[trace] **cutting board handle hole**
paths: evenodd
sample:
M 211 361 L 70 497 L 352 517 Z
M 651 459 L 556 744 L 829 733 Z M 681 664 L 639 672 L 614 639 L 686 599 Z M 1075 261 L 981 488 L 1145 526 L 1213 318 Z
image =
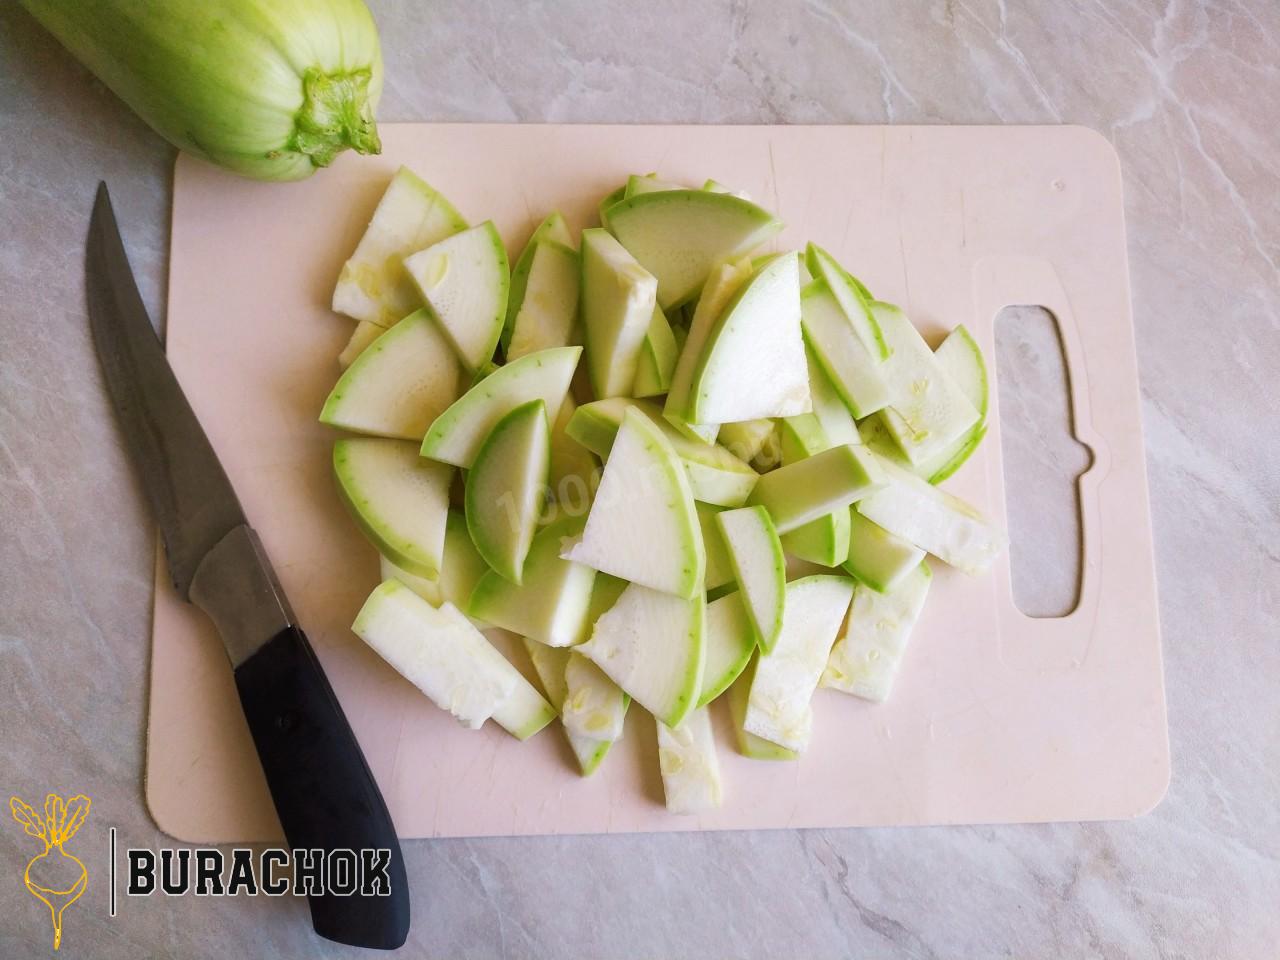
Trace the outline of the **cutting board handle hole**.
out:
M 1032 618 L 1058 618 L 1071 614 L 1079 603 L 1082 573 L 1082 544 L 1079 478 L 1092 465 L 1092 451 L 1075 436 L 1070 390 L 1071 384 L 1057 319 L 1051 311 L 1039 305 L 1015 305 L 1002 308 L 995 320 L 995 364 L 1009 534 L 1013 600 L 1020 611 Z

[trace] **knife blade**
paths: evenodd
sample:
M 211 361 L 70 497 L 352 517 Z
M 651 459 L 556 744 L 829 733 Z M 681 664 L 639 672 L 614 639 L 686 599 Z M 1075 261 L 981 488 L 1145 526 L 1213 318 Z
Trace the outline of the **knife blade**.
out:
M 374 778 L 319 662 L 296 620 L 260 541 L 248 523 L 233 488 L 168 363 L 136 286 L 105 183 L 99 184 L 86 245 L 86 291 L 90 327 L 109 396 L 146 497 L 159 524 L 168 570 L 180 597 L 200 607 L 213 622 L 227 650 L 241 702 L 287 842 L 294 850 L 388 850 L 387 895 L 341 894 L 326 890 L 307 894 L 314 928 L 322 937 L 346 944 L 395 950 L 406 941 L 409 927 L 409 897 L 403 860 L 393 824 Z

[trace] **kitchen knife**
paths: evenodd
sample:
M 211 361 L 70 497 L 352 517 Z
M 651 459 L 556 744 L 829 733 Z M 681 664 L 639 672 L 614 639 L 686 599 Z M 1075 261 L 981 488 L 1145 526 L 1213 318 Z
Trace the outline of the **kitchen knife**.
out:
M 90 326 L 108 391 L 145 494 L 158 521 L 170 575 L 180 596 L 202 609 L 215 624 L 227 650 L 242 705 L 287 842 L 295 850 L 390 850 L 388 895 L 338 895 L 328 891 L 308 896 L 314 930 L 327 939 L 351 945 L 395 950 L 405 942 L 410 924 L 407 879 L 395 829 L 372 773 L 307 638 L 297 623 L 259 540 L 245 518 L 234 491 L 170 367 L 136 288 L 105 183 L 98 187 L 86 249 L 86 285 Z

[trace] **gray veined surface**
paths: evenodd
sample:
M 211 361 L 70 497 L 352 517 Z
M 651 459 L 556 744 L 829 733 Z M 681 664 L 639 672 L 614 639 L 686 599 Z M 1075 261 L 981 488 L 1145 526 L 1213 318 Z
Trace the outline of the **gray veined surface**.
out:
M 1274 387 L 1280 363 L 1280 97 L 1280 7 L 1268 0 L 1016 4 L 967 0 L 896 4 L 697 2 L 504 4 L 373 2 L 388 67 L 383 120 L 1084 123 L 1108 135 L 1122 157 L 1175 773 L 1168 799 L 1149 817 L 1121 824 L 410 842 L 404 850 L 417 895 L 411 953 L 431 957 L 692 956 L 929 957 L 994 955 L 1271 957 L 1280 931 L 1280 740 L 1271 733 L 1280 703 L 1280 496 L 1280 393 Z M 0 7 L 0 290 L 0 524 L 0 754 L 14 794 L 83 789 L 119 824 L 121 844 L 165 845 L 143 807 L 141 778 L 154 536 L 100 386 L 85 320 L 77 259 L 98 178 L 130 212 L 128 248 L 152 319 L 163 317 L 171 152 L 12 3 Z M 91 948 L 101 958 L 141 955 L 315 957 L 335 954 L 311 936 L 303 904 L 265 899 L 124 901 L 112 922 L 100 887 L 69 920 L 63 953 Z M 19 885 L 0 887 L 0 956 L 43 955 L 48 921 Z M 0 829 L 0 863 L 18 863 L 21 829 Z

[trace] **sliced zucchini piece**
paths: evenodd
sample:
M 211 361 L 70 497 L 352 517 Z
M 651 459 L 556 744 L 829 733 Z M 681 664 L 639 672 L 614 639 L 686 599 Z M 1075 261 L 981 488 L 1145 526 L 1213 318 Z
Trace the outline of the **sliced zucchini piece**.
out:
M 453 605 L 446 602 L 437 609 L 397 580 L 386 580 L 372 592 L 353 623 L 352 630 L 396 670 L 435 703 L 472 729 L 477 728 L 507 701 L 523 678 Z
M 767 652 L 773 648 L 782 626 L 786 579 L 783 549 L 772 520 L 764 507 L 756 506 L 723 512 L 716 518 L 727 546 L 730 560 L 756 639 L 763 651 Z
M 770 419 L 755 419 L 738 422 L 725 423 L 721 426 L 717 440 L 718 443 L 744 462 L 753 462 L 767 455 L 771 444 L 775 442 L 776 423 Z
M 869 495 L 884 483 L 880 463 L 861 446 L 848 444 L 835 447 L 761 476 L 753 491 L 749 503 L 765 505 L 780 535 L 784 534 L 824 515 L 829 514 Z
M 535 533 L 523 570 L 522 582 L 519 587 L 492 569 L 479 578 L 467 604 L 467 612 L 473 617 L 549 646 L 566 647 L 582 642 L 590 631 L 589 608 L 596 574 L 594 570 L 560 557 L 567 543 L 581 534 L 583 519 L 568 517 L 550 524 Z
M 665 394 L 669 390 L 679 352 L 676 337 L 663 311 L 655 304 L 652 318 L 639 359 L 632 395 L 636 397 L 647 397 Z
M 683 432 L 694 431 L 695 438 L 714 441 L 718 425 L 705 426 L 700 429 L 692 426 L 692 387 L 703 350 L 717 320 L 742 286 L 752 275 L 751 261 L 744 259 L 717 265 L 712 268 L 691 319 L 685 342 L 680 352 L 664 406 L 664 412 L 668 419 Z
M 567 731 L 580 738 L 612 742 L 622 738 L 625 718 L 629 701 L 627 696 L 595 663 L 571 649 L 565 667 L 565 695 L 562 711 L 562 721 Z
M 333 295 L 332 308 L 355 319 L 388 328 L 421 305 L 420 298 L 404 268 L 405 257 L 466 229 L 468 224 L 445 198 L 403 165 L 393 176 L 353 254 L 343 266 Z
M 798 759 L 798 753 L 749 732 L 744 727 L 750 692 L 759 655 L 753 656 L 736 682 L 731 685 L 727 698 L 737 746 L 740 754 L 751 759 L 775 761 L 786 761 Z
M 855 590 L 845 635 L 836 642 L 821 680 L 822 686 L 843 691 L 868 700 L 883 702 L 890 694 L 913 628 L 923 608 L 932 578 L 928 564 L 921 563 L 888 593 L 881 593 L 860 584 Z
M 565 676 L 567 662 L 573 654 L 566 648 L 553 648 L 525 638 L 524 644 L 548 699 L 552 706 L 559 710 L 563 705 L 566 691 Z M 580 737 L 565 729 L 566 736 L 583 776 L 590 776 L 597 769 L 612 746 L 612 742 Z
M 668 437 L 636 407 L 629 407 L 616 436 L 581 540 L 565 554 L 566 558 L 620 578 L 688 599 L 702 593 L 705 567 L 705 552 L 688 478 Z
M 506 313 L 501 340 L 503 351 L 507 353 L 517 315 L 524 301 L 528 281 L 537 247 L 542 240 L 554 243 L 573 250 L 573 239 L 562 213 L 552 211 L 534 230 L 525 247 L 511 268 L 511 279 Z
M 326 400 L 319 418 L 325 424 L 364 434 L 419 441 L 433 421 L 458 398 L 461 391 L 461 369 L 454 352 L 426 311 L 418 310 L 388 330 L 370 326 L 378 334 L 343 373 Z
M 744 283 L 716 321 L 707 338 L 691 379 L 688 418 L 692 423 L 725 423 L 793 415 L 812 410 L 800 317 L 798 263 L 795 255 L 785 254 L 770 258 Z
M 340 492 L 357 523 L 381 554 L 406 571 L 428 579 L 437 579 L 440 572 L 447 525 L 449 488 L 453 474 L 452 467 L 420 459 L 413 443 L 399 440 L 374 438 L 346 438 L 335 443 L 333 461 Z
M 831 649 L 850 604 L 854 587 L 852 579 L 834 576 L 814 576 L 790 582 L 787 586 L 783 627 L 772 651 L 759 658 L 750 691 L 744 722 L 744 730 L 791 750 L 802 751 L 809 745 L 812 723 L 811 698 L 825 669 Z
M 893 396 L 881 368 L 884 363 L 870 352 L 825 282 L 817 279 L 804 288 L 801 295 L 802 327 L 806 343 L 834 389 L 853 417 L 861 419 L 887 406 Z
M 891 355 L 881 366 L 892 394 L 889 406 L 881 412 L 883 422 L 911 464 L 926 464 L 939 457 L 948 457 L 956 443 L 961 441 L 981 419 L 978 411 L 939 363 L 925 341 L 900 309 L 892 305 L 873 302 L 872 309 L 891 348 Z
M 477 550 L 491 568 L 517 586 L 522 582 L 522 571 L 541 515 L 545 506 L 550 458 L 550 432 L 544 400 L 535 399 L 515 408 L 496 424 L 483 443 L 466 478 L 465 491 L 465 511 L 468 528 Z
M 380 556 L 382 579 L 398 579 L 436 607 L 447 601 L 465 611 L 472 592 L 482 576 L 489 571 L 488 565 L 476 550 L 469 534 L 464 516 L 455 510 L 450 510 L 447 518 L 443 552 L 439 575 L 434 581 L 409 573 L 384 556 Z M 482 629 L 488 625 L 476 619 L 475 624 Z
M 704 660 L 703 640 L 705 601 L 701 594 L 691 601 L 632 582 L 611 609 L 597 620 L 590 639 L 575 650 L 590 659 L 633 699 L 668 726 L 677 726 L 693 708 L 700 695 Z
M 871 309 L 865 287 L 847 271 L 828 253 L 811 242 L 806 249 L 806 262 L 812 276 L 823 281 L 874 363 L 882 362 L 891 355 L 892 349 L 879 326 L 879 319 Z
M 858 511 L 879 526 L 970 575 L 983 574 L 1007 543 L 1006 537 L 974 507 L 887 460 L 878 458 L 885 483 L 881 488 L 858 503 Z
M 469 371 L 477 371 L 492 359 L 502 330 L 506 312 L 510 280 L 507 257 L 499 232 L 490 220 L 479 226 L 460 232 L 406 258 L 404 265 L 425 303 Z
M 704 630 L 705 659 L 703 677 L 698 706 L 705 706 L 721 695 L 744 670 L 756 646 L 755 633 L 741 592 L 732 592 L 707 603 Z
M 734 576 L 726 544 L 716 521 L 717 515 L 725 508 L 696 501 L 695 506 L 697 513 L 706 559 L 704 578 L 704 590 L 709 592 L 734 581 Z
M 580 345 L 550 349 L 527 355 L 498 368 L 480 380 L 435 419 L 427 431 L 421 446 L 421 456 L 470 469 L 481 445 L 493 426 L 514 408 L 531 400 L 542 399 L 548 412 L 557 415 L 568 390 L 582 350 Z
M 697 190 L 672 190 L 639 194 L 608 208 L 608 227 L 613 234 L 658 281 L 658 301 L 665 310 L 698 296 L 714 263 L 747 255 L 780 231 L 783 225 L 766 210 L 731 195 Z
M 567 428 L 568 434 L 592 452 L 604 458 L 608 457 L 615 436 L 627 409 L 633 405 L 641 410 L 664 434 L 677 452 L 688 478 L 695 500 L 727 507 L 739 506 L 746 501 L 758 478 L 757 472 L 722 446 L 689 437 L 683 434 L 665 417 L 657 406 L 647 401 L 624 398 L 611 398 L 583 405 L 578 408 Z
M 659 760 L 667 811 L 677 814 L 697 814 L 717 808 L 722 804 L 722 786 L 710 716 L 704 707 L 691 712 L 678 727 L 672 728 L 656 720 Z
M 569 247 L 549 240 L 537 243 L 531 262 L 522 302 L 516 313 L 511 333 L 503 347 L 508 361 L 545 349 L 570 345 L 574 342 L 577 327 L 580 284 L 580 265 L 578 253 Z
M 597 399 L 630 394 L 635 381 L 640 357 L 655 308 L 656 281 L 614 237 L 599 227 L 582 231 L 582 258 L 581 305 L 588 365 L 592 390 Z
M 882 528 L 861 514 L 856 506 L 850 509 L 850 532 L 848 556 L 843 563 L 843 568 L 865 586 L 882 593 L 890 592 L 924 560 L 925 551 Z
M 367 321 L 362 320 L 358 322 L 347 343 L 339 355 L 338 360 L 339 366 L 344 370 L 349 367 L 364 350 L 369 345 L 385 331 L 386 327 Z

